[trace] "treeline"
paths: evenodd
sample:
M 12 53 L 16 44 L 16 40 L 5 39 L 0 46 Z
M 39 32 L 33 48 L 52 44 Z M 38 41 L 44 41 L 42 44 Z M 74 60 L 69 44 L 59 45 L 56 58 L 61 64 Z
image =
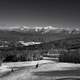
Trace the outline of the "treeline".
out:
M 5 62 L 12 62 L 25 61 L 34 61 L 32 60 L 36 61 L 34 60 L 39 60 L 43 59 L 42 54 L 43 53 L 37 50 L 33 51 L 25 50 L 13 50 L 11 51 L 0 51 L 0 61 Z
M 7 42 L 7 44 L 4 43 L 4 45 L 3 47 L 0 47 L 0 61 L 5 62 L 11 62 L 24 61 L 28 61 L 39 60 L 43 59 L 43 54 L 48 52 L 48 50 L 53 46 L 51 45 L 46 43 L 38 44 L 40 45 L 37 44 L 33 45 L 25 46 L 21 44 L 16 41 L 9 41 L 11 42 Z M 5 47 L 5 45 L 9 45 L 7 46 L 9 47 Z
M 16 41 L 11 41 L 7 43 L 8 45 L 8 47 L 0 47 L 0 61 L 5 62 L 9 62 L 24 61 L 30 61 L 43 59 L 43 55 L 44 53 L 47 54 L 47 53 L 52 54 L 60 54 L 59 59 L 59 61 L 66 62 L 80 62 L 80 37 L 73 37 L 75 38 L 70 38 L 58 40 L 47 42 L 39 44 L 32 45 L 26 46 L 25 46 L 21 44 Z
M 62 51 L 60 52 L 59 61 L 61 62 L 65 62 L 76 63 L 80 63 L 80 49 L 69 49 L 71 50 Z

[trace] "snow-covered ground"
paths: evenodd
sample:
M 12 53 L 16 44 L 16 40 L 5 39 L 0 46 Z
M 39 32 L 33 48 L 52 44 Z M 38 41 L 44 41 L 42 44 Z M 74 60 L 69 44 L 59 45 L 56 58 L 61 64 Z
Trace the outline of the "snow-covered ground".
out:
M 6 65 L 8 67 L 13 67 L 18 66 L 16 67 L 31 66 L 36 65 L 38 63 L 39 64 L 43 64 L 38 66 L 40 67 L 36 68 L 33 68 L 29 70 L 28 69 L 27 67 L 22 70 L 12 72 L 6 76 L 1 77 L 0 80 L 53 80 L 60 79 L 61 80 L 63 78 L 68 78 L 65 80 L 73 80 L 74 77 L 75 79 L 74 80 L 76 79 L 77 80 L 78 77 L 79 79 L 78 80 L 80 79 L 80 64 L 66 63 L 57 62 L 46 60 L 42 60 L 38 61 L 34 61 L 22 62 L 6 63 L 3 63 L 2 66 Z
M 13 62 L 7 63 L 3 63 L 1 67 L 0 65 L 0 74 L 3 74 L 12 70 L 12 68 L 17 68 L 15 67 L 19 68 L 22 67 L 33 66 L 37 64 L 40 64 L 49 63 L 53 61 L 45 60 L 41 60 L 39 61 L 31 61 L 19 62 Z
M 80 64 L 68 63 L 51 63 L 43 65 L 33 72 L 38 72 L 51 71 L 58 71 L 71 70 L 75 70 L 80 68 Z
M 19 41 L 20 43 L 26 46 L 37 44 L 41 44 L 41 42 L 29 42 Z
M 3 65 L 1 66 L 0 67 L 0 73 L 11 71 L 12 70 L 7 67 L 9 66 Z
M 40 60 L 38 61 L 31 61 L 19 62 L 15 62 L 5 63 L 4 62 L 0 68 L 0 72 L 5 71 L 10 71 L 11 68 L 16 68 L 17 66 L 17 68 L 21 67 L 34 66 L 37 64 L 42 64 L 44 65 L 40 65 L 38 68 L 38 69 L 32 71 L 35 72 L 48 71 L 58 71 L 71 70 L 75 70 L 80 68 L 80 64 L 68 63 L 54 62 L 55 61 L 45 60 Z
M 68 70 L 73 69 L 80 68 L 80 64 L 68 63 L 64 63 L 58 62 L 47 60 L 41 60 L 37 61 L 31 61 L 19 62 L 15 62 L 5 63 L 4 62 L 0 68 L 0 72 L 2 70 L 4 70 L 12 68 L 21 67 L 34 66 L 37 64 L 44 64 L 42 65 L 40 66 L 42 67 L 38 67 L 40 68 L 36 70 L 40 71 L 38 70 L 43 71 L 45 71 L 50 70 L 48 71 L 53 70 Z
M 37 64 L 41 64 L 53 62 L 54 61 L 46 60 L 41 60 L 37 61 L 31 61 L 19 62 L 14 62 L 4 63 L 1 65 L 5 65 L 9 68 L 14 67 L 19 67 L 32 66 Z

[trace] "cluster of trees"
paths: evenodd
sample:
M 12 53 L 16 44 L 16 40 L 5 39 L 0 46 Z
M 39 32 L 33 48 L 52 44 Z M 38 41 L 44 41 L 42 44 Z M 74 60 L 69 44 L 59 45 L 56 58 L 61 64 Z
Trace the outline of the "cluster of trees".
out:
M 71 50 L 63 51 L 61 52 L 59 57 L 59 61 L 62 62 L 67 62 L 76 63 L 80 63 L 80 49 L 69 49 Z
M 8 47 L 4 48 L 6 47 L 0 48 L 0 61 L 7 62 L 11 62 L 22 61 L 26 61 L 39 60 L 44 58 L 42 57 L 45 52 L 46 55 L 48 51 L 50 54 L 60 54 L 59 59 L 59 61 L 66 62 L 73 62 L 77 63 L 75 62 L 80 62 L 80 48 L 79 50 L 80 44 L 79 46 L 80 42 L 80 38 L 76 38 L 78 37 L 74 38 L 70 38 L 59 40 L 47 42 L 40 44 L 31 45 L 27 46 L 23 46 L 22 44 L 18 43 L 18 41 L 10 41 L 6 44 L 8 44 Z M 71 49 L 74 48 L 77 47 L 77 49 Z
M 43 59 L 43 58 L 40 51 L 36 50 L 35 51 L 23 50 L 13 50 L 9 51 L 0 51 L 0 61 L 3 62 L 11 62 L 24 61 L 28 61 L 39 60 Z

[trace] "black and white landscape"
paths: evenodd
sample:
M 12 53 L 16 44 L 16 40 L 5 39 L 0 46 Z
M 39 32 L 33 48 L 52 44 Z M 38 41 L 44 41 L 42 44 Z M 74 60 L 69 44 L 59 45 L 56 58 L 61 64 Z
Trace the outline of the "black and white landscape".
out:
M 80 1 L 78 0 L 0 0 L 0 80 L 80 80 Z

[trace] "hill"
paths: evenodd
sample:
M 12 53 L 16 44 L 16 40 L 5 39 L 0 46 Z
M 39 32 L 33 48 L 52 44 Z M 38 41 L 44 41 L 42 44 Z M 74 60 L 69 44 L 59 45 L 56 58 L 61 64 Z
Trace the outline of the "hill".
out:
M 68 36 L 68 34 L 60 33 L 49 33 L 43 34 L 39 32 L 21 32 L 13 31 L 9 31 L 5 30 L 4 32 L 4 30 L 0 30 L 0 40 L 3 40 L 7 41 L 5 40 L 9 41 L 12 40 L 17 41 L 21 41 L 19 40 L 28 42 L 32 41 L 39 42 L 47 42 L 56 40 L 63 39 L 67 36 Z

